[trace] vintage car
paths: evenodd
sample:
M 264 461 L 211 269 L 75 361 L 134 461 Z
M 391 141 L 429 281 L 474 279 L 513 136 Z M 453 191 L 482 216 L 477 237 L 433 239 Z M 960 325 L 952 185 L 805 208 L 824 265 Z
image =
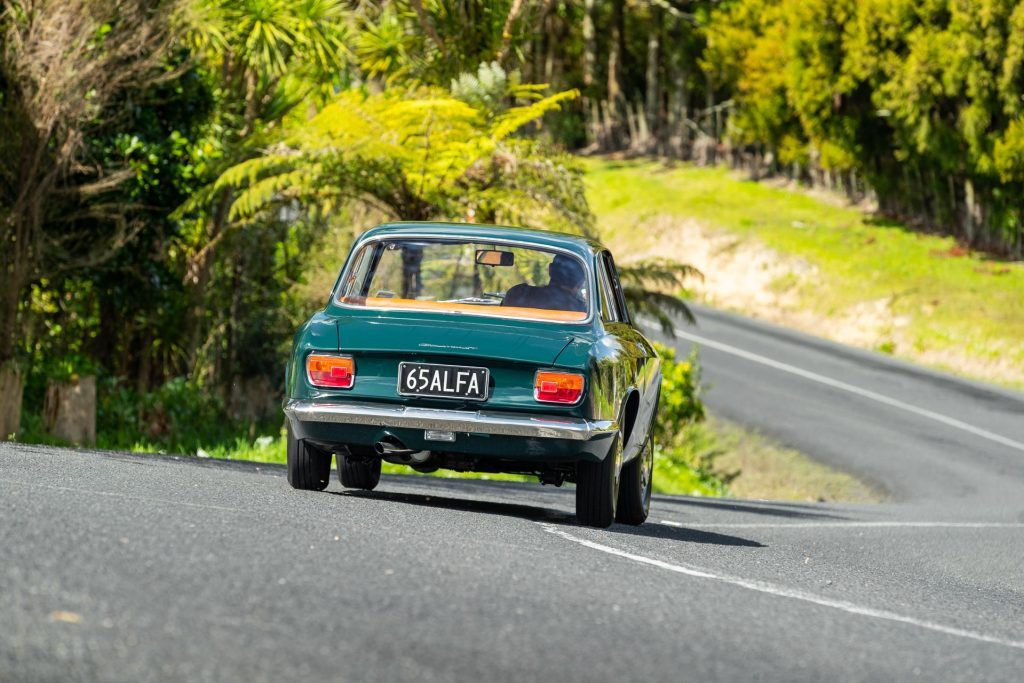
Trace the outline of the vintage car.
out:
M 535 475 L 545 484 L 575 483 L 577 519 L 584 524 L 605 528 L 614 521 L 640 525 L 649 513 L 654 453 L 651 425 L 658 405 L 661 376 L 658 355 L 631 320 L 610 252 L 590 239 L 542 231 L 470 224 L 392 223 L 369 230 L 356 241 L 325 308 L 312 316 L 296 334 L 286 376 L 288 481 L 297 489 L 323 490 L 328 484 L 333 453 L 342 486 L 370 490 L 379 483 L 382 460 L 408 465 L 422 473 L 444 468 L 459 471 L 523 473 Z

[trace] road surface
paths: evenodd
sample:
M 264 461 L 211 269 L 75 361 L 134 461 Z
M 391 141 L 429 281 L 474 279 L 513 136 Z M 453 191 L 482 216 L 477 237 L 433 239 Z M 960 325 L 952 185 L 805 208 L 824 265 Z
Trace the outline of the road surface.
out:
M 572 491 L 542 486 L 388 476 L 373 494 L 346 492 L 334 481 L 327 493 L 293 492 L 279 467 L 184 458 L 78 451 L 37 446 L 0 445 L 0 681 L 422 681 L 943 680 L 1021 680 L 1024 675 L 1024 397 L 701 308 L 698 327 L 682 327 L 675 342 L 683 352 L 699 341 L 713 410 L 869 479 L 889 491 L 892 501 L 876 506 L 656 497 L 648 525 L 595 530 L 574 524 Z

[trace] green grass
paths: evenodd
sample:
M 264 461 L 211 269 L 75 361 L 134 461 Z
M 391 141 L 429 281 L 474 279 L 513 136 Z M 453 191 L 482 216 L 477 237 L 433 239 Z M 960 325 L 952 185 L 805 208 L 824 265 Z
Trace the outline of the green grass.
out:
M 659 452 L 656 456 L 655 487 L 656 492 L 705 496 L 723 495 L 726 491 L 723 483 L 712 474 L 700 472 L 688 465 L 688 456 Z M 279 464 L 286 464 L 286 443 L 284 435 L 272 439 L 266 438 L 255 444 L 239 438 L 233 445 L 222 445 L 202 451 L 203 457 L 242 460 Z M 516 474 L 460 472 L 439 470 L 426 476 L 457 479 L 477 479 L 497 481 L 537 482 L 536 477 Z M 384 474 L 417 474 L 407 466 L 384 463 L 382 469 Z M 154 452 L 153 448 L 142 443 L 132 450 L 143 452 Z M 700 449 L 700 442 L 693 441 L 694 453 Z
M 713 442 L 720 452 L 714 461 L 716 470 L 728 474 L 730 494 L 743 498 L 821 502 L 878 502 L 886 499 L 883 491 L 850 475 L 818 462 L 793 449 L 782 446 L 761 434 L 713 416 L 703 427 L 713 435 Z
M 797 452 L 779 447 L 763 436 L 711 417 L 708 422 L 689 425 L 677 445 L 670 449 L 658 448 L 655 457 L 654 490 L 659 493 L 698 496 L 730 496 L 800 500 L 829 500 L 862 501 L 879 499 L 877 494 L 853 478 L 812 461 Z M 283 433 L 278 436 L 265 436 L 253 441 L 243 438 L 199 449 L 197 455 L 204 458 L 241 460 L 282 465 L 286 464 L 286 441 Z M 531 475 L 466 473 L 440 470 L 427 476 L 447 478 L 527 482 L 537 482 Z M 67 446 L 66 442 L 34 432 L 21 435 L 22 442 Z M 166 452 L 158 444 L 138 440 L 129 450 L 140 453 Z M 387 474 L 419 474 L 407 467 L 384 462 L 382 471 Z M 98 447 L 119 448 L 102 442 Z
M 895 222 L 875 219 L 854 208 L 837 206 L 803 193 L 738 179 L 726 169 L 676 165 L 673 169 L 655 161 L 614 161 L 595 159 L 587 161 L 588 195 L 604 240 L 649 249 L 639 225 L 646 220 L 663 216 L 694 220 L 705 226 L 757 240 L 781 255 L 798 258 L 817 268 L 816 276 L 798 286 L 802 306 L 825 318 L 847 313 L 859 303 L 892 298 L 891 314 L 906 318 L 898 339 L 881 341 L 880 350 L 942 366 L 944 355 L 966 359 L 948 369 L 1024 387 L 1024 263 L 1003 262 L 960 249 L 952 238 L 914 232 Z M 1002 375 L 985 367 L 994 363 L 1021 371 Z M 685 262 L 686 254 L 671 255 Z
M 657 449 L 655 459 L 654 490 L 659 493 L 698 496 L 717 496 L 738 495 L 743 497 L 788 500 L 836 500 L 858 502 L 878 500 L 882 497 L 872 489 L 850 476 L 822 465 L 791 449 L 782 448 L 763 436 L 719 419 L 712 418 L 705 422 L 688 426 L 678 446 L 671 449 Z M 271 439 L 266 437 L 255 445 L 241 438 L 233 446 L 221 446 L 202 451 L 206 457 L 286 464 L 284 435 Z M 535 477 L 525 475 L 465 473 L 440 470 L 427 476 L 447 478 L 504 481 L 537 482 Z M 413 469 L 384 462 L 382 471 L 387 474 L 416 474 Z

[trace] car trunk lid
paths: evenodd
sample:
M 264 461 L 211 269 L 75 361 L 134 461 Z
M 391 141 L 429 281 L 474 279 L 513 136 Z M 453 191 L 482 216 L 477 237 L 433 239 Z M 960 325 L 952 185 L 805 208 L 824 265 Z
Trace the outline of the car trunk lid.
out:
M 424 319 L 396 315 L 392 316 L 345 316 L 338 319 L 339 349 L 344 352 L 358 353 L 362 352 L 397 357 L 411 356 L 441 358 L 447 357 L 474 358 L 490 361 L 501 361 L 539 366 L 552 365 L 560 353 L 572 340 L 575 335 L 563 329 L 546 329 L 542 326 L 532 326 L 526 330 L 522 325 L 512 325 L 494 321 L 463 319 L 458 320 Z

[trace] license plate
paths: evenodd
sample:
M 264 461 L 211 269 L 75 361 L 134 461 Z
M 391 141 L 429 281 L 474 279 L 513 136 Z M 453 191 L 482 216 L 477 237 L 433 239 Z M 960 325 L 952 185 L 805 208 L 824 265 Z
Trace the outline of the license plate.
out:
M 489 372 L 487 368 L 441 365 L 403 362 L 399 364 L 399 374 L 398 393 L 407 396 L 454 398 L 478 401 L 486 400 L 488 392 Z

